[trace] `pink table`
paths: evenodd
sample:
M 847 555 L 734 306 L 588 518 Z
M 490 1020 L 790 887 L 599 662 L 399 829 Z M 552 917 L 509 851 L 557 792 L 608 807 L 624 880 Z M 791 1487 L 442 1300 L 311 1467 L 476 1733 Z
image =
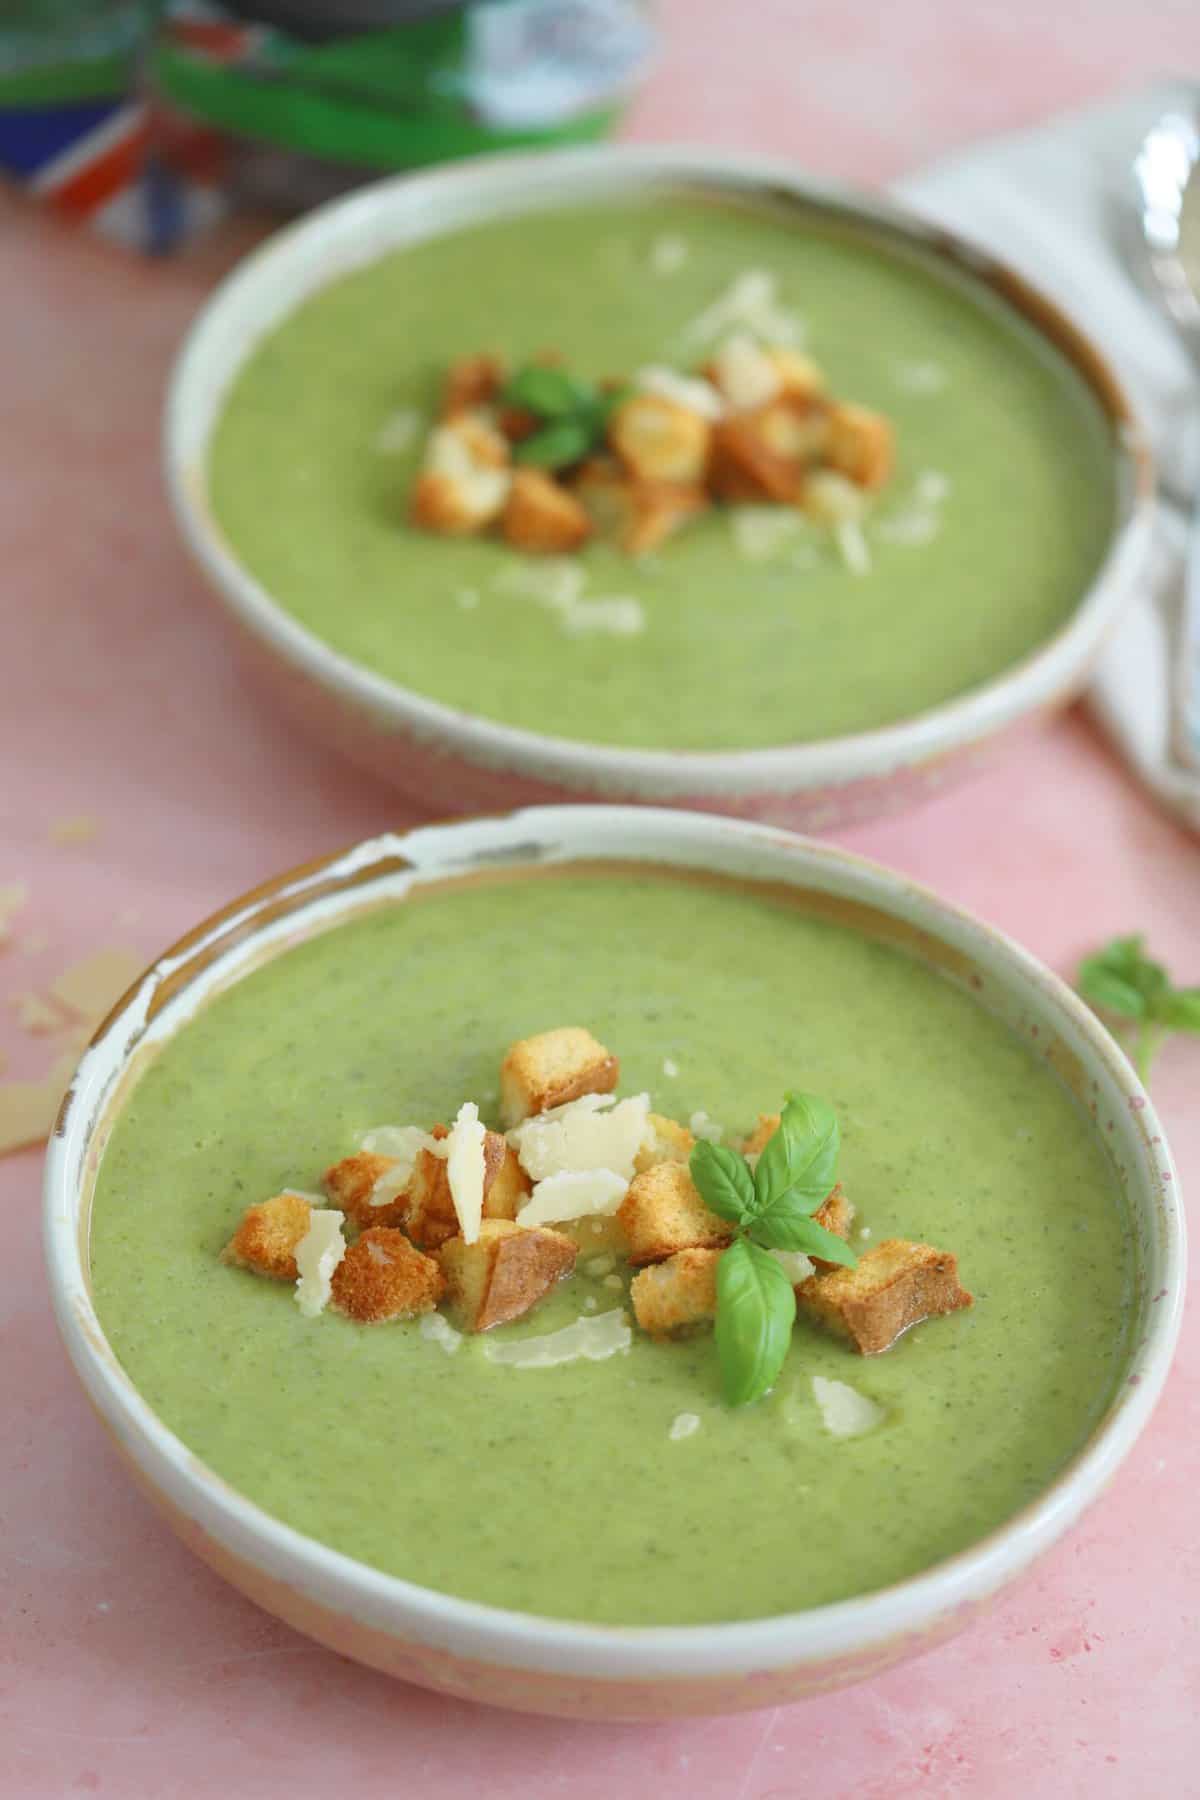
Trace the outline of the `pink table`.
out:
M 38 1155 L 0 1161 L 0 1424 L 0 1794 L 31 1800 L 80 1792 L 131 1799 L 216 1794 L 246 1799 L 324 1794 L 517 1797 L 711 1794 L 754 1800 L 807 1796 L 1095 1797 L 1200 1794 L 1200 1652 L 1197 1648 L 1200 1319 L 1191 1318 L 1176 1371 L 1151 1429 L 1106 1499 L 1018 1595 L 949 1647 L 872 1684 L 788 1711 L 671 1727 L 577 1727 L 486 1712 L 391 1684 L 301 1640 L 242 1600 L 182 1552 L 123 1477 L 68 1370 L 48 1314 L 38 1248 Z M 273 870 L 399 820 L 390 794 L 294 737 L 245 690 L 165 517 L 156 470 L 159 400 L 170 355 L 236 234 L 165 268 L 148 269 L 0 207 L 6 479 L 0 489 L 0 532 L 8 573 L 1 616 L 0 883 L 26 881 L 32 901 L 16 930 L 48 941 L 0 956 L 0 1001 L 47 983 L 74 955 L 117 942 L 151 953 L 229 895 Z M 678 0 L 666 6 L 670 53 L 637 110 L 630 135 L 752 145 L 794 155 L 816 171 L 878 181 L 963 140 L 1200 60 L 1200 22 L 1169 0 L 1093 0 L 1074 28 L 1060 7 L 1052 33 L 1036 0 L 993 6 L 902 0 L 887 10 L 761 0 L 752 8 Z M 1200 979 L 1200 848 L 1146 802 L 1080 715 L 1061 721 L 975 782 L 908 817 L 849 833 L 851 845 L 902 867 L 1005 927 L 1060 970 L 1109 933 L 1140 926 L 1181 973 Z M 1200 1183 L 1200 1042 L 1166 1050 L 1154 1083 L 1185 1176 Z M 0 1037 L 11 1074 L 41 1074 L 51 1054 L 2 1007 Z M 53 841 L 54 820 L 93 814 L 99 831 L 89 844 Z

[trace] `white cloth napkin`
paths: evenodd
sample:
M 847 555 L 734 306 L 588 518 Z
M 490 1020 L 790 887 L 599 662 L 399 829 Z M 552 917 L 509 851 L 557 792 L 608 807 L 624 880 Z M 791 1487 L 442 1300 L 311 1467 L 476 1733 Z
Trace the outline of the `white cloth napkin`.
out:
M 1165 83 L 1148 92 L 1106 103 L 1026 133 L 992 140 L 904 180 L 897 189 L 905 202 L 999 255 L 1058 301 L 1106 353 L 1124 384 L 1158 458 L 1161 496 L 1155 557 L 1147 579 L 1110 638 L 1088 697 L 1097 717 L 1146 784 L 1195 829 L 1200 830 L 1200 772 L 1176 756 L 1180 657 L 1185 654 L 1182 597 L 1187 511 L 1200 491 L 1200 388 L 1195 363 L 1149 292 L 1138 269 L 1133 161 L 1146 134 L 1165 112 L 1197 103 L 1194 91 Z

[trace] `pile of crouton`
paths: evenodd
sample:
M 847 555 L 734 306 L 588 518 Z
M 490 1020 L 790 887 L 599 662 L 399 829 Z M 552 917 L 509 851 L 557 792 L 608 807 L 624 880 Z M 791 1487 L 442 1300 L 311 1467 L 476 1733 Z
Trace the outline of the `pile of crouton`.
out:
M 707 1208 L 688 1171 L 694 1133 L 680 1122 L 651 1112 L 616 1212 L 602 1218 L 574 1217 L 549 1224 L 523 1225 L 520 1214 L 535 1188 L 518 1155 L 522 1123 L 596 1108 L 587 1096 L 613 1096 L 619 1079 L 619 1061 L 585 1028 L 565 1026 L 512 1044 L 500 1065 L 501 1114 L 507 1133 L 482 1131 L 482 1215 L 474 1234 L 460 1220 L 448 1160 L 437 1151 L 449 1128 L 435 1125 L 401 1187 L 392 1178 L 398 1159 L 362 1150 L 331 1166 L 322 1178 L 325 1194 L 353 1234 L 329 1280 L 329 1305 L 362 1324 L 416 1317 L 444 1304 L 462 1331 L 480 1333 L 522 1317 L 574 1270 L 581 1243 L 618 1252 L 633 1271 L 628 1294 L 640 1329 L 659 1339 L 711 1324 L 717 1311 L 716 1269 L 732 1229 Z M 790 1266 L 800 1312 L 867 1355 L 885 1350 L 915 1322 L 972 1304 L 958 1280 L 955 1256 L 926 1244 L 893 1238 L 861 1253 L 854 1271 L 798 1257 Z M 314 1200 L 293 1191 L 249 1207 L 222 1255 L 227 1262 L 280 1281 L 298 1280 L 297 1253 L 314 1217 Z M 813 1216 L 828 1231 L 847 1240 L 856 1212 L 839 1183 Z M 763 1115 L 739 1147 L 749 1158 L 759 1154 L 779 1124 L 779 1115 Z
M 888 419 L 873 410 L 832 398 L 816 363 L 793 349 L 760 344 L 745 333 L 729 339 L 697 374 L 655 368 L 608 387 L 622 397 L 609 414 L 602 439 L 578 463 L 554 471 L 522 464 L 520 446 L 539 426 L 534 414 L 503 402 L 508 371 L 498 355 L 477 354 L 452 365 L 445 383 L 440 420 L 431 432 L 411 499 L 412 522 L 441 535 L 470 536 L 495 531 L 522 552 L 568 554 L 598 535 L 635 558 L 656 550 L 683 525 L 718 503 L 797 508 L 833 527 L 861 518 L 868 497 L 886 483 L 893 464 L 893 433 Z

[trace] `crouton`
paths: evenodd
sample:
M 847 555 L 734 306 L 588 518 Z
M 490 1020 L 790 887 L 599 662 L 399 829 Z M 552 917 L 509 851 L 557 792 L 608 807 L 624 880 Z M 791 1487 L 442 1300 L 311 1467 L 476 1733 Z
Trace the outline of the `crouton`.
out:
M 811 1216 L 816 1225 L 847 1241 L 850 1229 L 857 1210 L 839 1182 L 832 1189 L 826 1198 Z M 757 1157 L 778 1129 L 781 1121 L 779 1113 L 759 1115 L 755 1129 L 741 1144 L 743 1155 Z M 817 1269 L 829 1269 L 839 1266 L 814 1256 L 812 1260 Z
M 726 418 L 714 427 L 710 481 L 713 491 L 731 504 L 768 501 L 788 505 L 797 504 L 802 493 L 802 469 L 798 462 L 773 450 L 759 431 L 754 415 Z
M 827 453 L 831 432 L 830 413 L 827 407 L 806 397 L 783 396 L 745 417 L 745 422 L 755 430 L 761 440 L 772 453 L 789 461 L 808 465 L 817 462 Z
M 534 434 L 539 428 L 541 422 L 536 414 L 525 408 L 517 406 L 504 406 L 497 411 L 497 426 L 510 444 L 518 444 Z
M 427 441 L 423 468 L 413 488 L 409 515 L 416 526 L 444 535 L 471 535 L 479 532 L 501 515 L 510 489 L 509 448 L 504 437 L 479 415 L 467 413 L 435 428 Z
M 607 427 L 608 442 L 620 461 L 639 481 L 697 485 L 703 483 L 708 462 L 712 430 L 709 420 L 677 401 L 661 394 L 642 392 L 634 395 L 615 408 Z
M 833 406 L 829 416 L 829 440 L 826 454 L 830 465 L 862 488 L 875 490 L 883 486 L 891 472 L 893 460 L 893 434 L 890 422 L 882 415 L 853 404 L 840 403 Z
M 485 1174 L 483 1216 L 490 1219 L 512 1220 L 531 1191 L 531 1183 L 521 1165 L 516 1152 L 497 1134 L 488 1132 L 484 1140 Z M 502 1146 L 503 1154 L 497 1164 L 495 1158 L 494 1144 Z
M 738 333 L 726 340 L 703 371 L 735 412 L 743 412 L 763 406 L 776 397 L 782 388 L 783 380 L 771 354 L 765 350 L 747 333 Z
M 410 1181 L 405 1191 L 404 1229 L 415 1244 L 423 1250 L 433 1251 L 461 1230 L 451 1190 L 447 1160 L 426 1149 L 418 1154 Z M 509 1169 L 509 1148 L 500 1133 L 485 1132 L 483 1140 L 484 1173 L 483 1192 L 483 1216 L 491 1216 L 490 1193 L 503 1173 L 501 1189 L 496 1202 L 501 1206 L 515 1205 L 522 1189 L 514 1186 L 514 1178 Z M 449 1135 L 447 1126 L 437 1125 L 431 1134 L 440 1140 Z M 518 1164 L 517 1175 L 523 1178 Z
M 502 518 L 502 530 L 506 539 L 517 548 L 530 553 L 565 553 L 579 548 L 593 532 L 590 516 L 576 495 L 541 469 L 519 468 L 514 475 Z
M 731 1227 L 706 1207 L 684 1163 L 670 1161 L 659 1163 L 634 1177 L 617 1212 L 629 1243 L 629 1261 L 636 1266 L 663 1260 L 680 1250 L 723 1247 L 731 1240 Z
M 664 1260 L 641 1269 L 631 1282 L 630 1295 L 636 1320 L 641 1329 L 652 1336 L 666 1336 L 688 1328 L 711 1323 L 715 1319 L 717 1307 L 716 1273 L 721 1254 L 719 1249 L 684 1249 Z
M 562 1278 L 573 1270 L 577 1253 L 575 1244 L 563 1234 L 545 1227 L 526 1229 L 508 1220 L 492 1219 L 483 1222 L 477 1242 L 469 1245 L 457 1236 L 444 1243 L 438 1253 L 449 1299 L 465 1330 L 479 1333 L 523 1316 Z
M 589 1093 L 612 1093 L 619 1079 L 619 1062 L 585 1027 L 560 1027 L 511 1044 L 502 1062 L 500 1072 L 500 1096 L 501 1116 L 506 1128 Z
M 453 419 L 462 414 L 487 405 L 494 400 L 506 378 L 506 369 L 502 358 L 490 353 L 482 353 L 460 359 L 452 364 L 447 374 L 443 392 L 442 415 L 443 419 Z
M 803 399 L 811 399 L 825 392 L 826 383 L 822 371 L 812 358 L 798 351 L 783 347 L 769 347 L 765 353 L 771 362 L 780 383 L 780 393 L 784 396 Z
M 364 1231 L 347 1249 L 331 1278 L 331 1305 L 358 1322 L 373 1322 L 414 1316 L 434 1310 L 444 1291 L 444 1278 L 436 1260 L 421 1253 L 399 1229 L 374 1226 Z
M 371 1197 L 380 1178 L 396 1165 L 396 1159 L 360 1151 L 330 1167 L 322 1176 L 322 1185 L 330 1200 L 360 1228 L 370 1226 L 402 1226 L 407 1206 L 406 1194 L 402 1193 L 393 1201 L 377 1207 L 371 1204 Z
M 959 1285 L 956 1256 L 925 1244 L 891 1238 L 862 1255 L 855 1270 L 840 1268 L 830 1273 L 815 1274 L 797 1288 L 797 1301 L 803 1310 L 828 1329 L 850 1340 L 862 1355 L 886 1351 L 905 1330 L 924 1319 L 971 1306 L 974 1298 Z
M 634 1168 L 638 1174 L 664 1162 L 687 1164 L 696 1141 L 694 1135 L 687 1127 L 665 1116 L 651 1113 L 647 1121 L 649 1129 L 647 1139 L 635 1157 Z
M 295 1250 L 308 1232 L 312 1210 L 310 1203 L 297 1194 L 283 1193 L 247 1208 L 234 1235 L 221 1251 L 221 1260 L 276 1280 L 294 1282 L 298 1277 Z
M 706 491 L 700 484 L 632 480 L 612 459 L 593 458 L 583 465 L 572 486 L 597 530 L 615 539 L 626 554 L 639 557 L 658 548 L 688 520 L 708 508 L 710 502 Z

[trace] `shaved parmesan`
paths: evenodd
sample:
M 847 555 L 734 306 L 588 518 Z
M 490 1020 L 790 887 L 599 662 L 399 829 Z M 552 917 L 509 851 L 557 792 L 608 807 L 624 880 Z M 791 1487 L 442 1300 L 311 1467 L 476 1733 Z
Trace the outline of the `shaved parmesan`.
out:
M 724 1136 L 724 1127 L 712 1120 L 704 1110 L 698 1110 L 690 1116 L 689 1127 L 694 1137 L 718 1143 Z
M 644 1093 L 613 1104 L 610 1096 L 587 1096 L 521 1123 L 507 1134 L 509 1143 L 513 1146 L 527 1174 L 538 1184 L 553 1175 L 608 1170 L 628 1183 L 634 1172 L 634 1161 L 648 1134 L 649 1096 Z
M 826 1429 L 835 1437 L 844 1438 L 860 1436 L 875 1428 L 886 1415 L 883 1408 L 848 1384 L 814 1375 L 812 1379 L 813 1391 Z
M 499 590 L 532 600 L 554 614 L 568 635 L 573 636 L 601 633 L 617 636 L 634 636 L 645 629 L 644 610 L 639 600 L 630 596 L 583 597 L 587 574 L 577 559 L 563 557 L 514 560 L 503 569 L 495 584 Z
M 701 1419 L 698 1414 L 687 1412 L 681 1412 L 673 1420 L 668 1432 L 668 1436 L 671 1441 L 680 1441 L 693 1435 L 700 1429 Z
M 724 415 L 726 409 L 721 393 L 710 381 L 702 377 L 686 376 L 669 367 L 656 365 L 643 368 L 636 373 L 633 385 L 638 391 L 656 395 L 670 400 L 707 420 L 716 421 Z
M 848 569 L 856 576 L 868 575 L 872 566 L 871 554 L 861 526 L 857 521 L 847 519 L 834 525 L 834 535 L 843 559 Z
M 607 1312 L 591 1317 L 580 1317 L 572 1324 L 554 1333 L 513 1342 L 488 1340 L 483 1347 L 488 1361 L 519 1368 L 547 1368 L 579 1360 L 600 1361 L 631 1347 L 632 1333 L 627 1317 L 620 1307 Z
M 814 1265 L 803 1252 L 772 1249 L 767 1253 L 780 1264 L 793 1288 L 797 1286 L 814 1274 Z
M 342 1234 L 343 1213 L 337 1209 L 313 1208 L 308 1230 L 296 1247 L 295 1256 L 299 1276 L 294 1291 L 295 1302 L 306 1317 L 315 1317 L 327 1306 L 331 1292 L 331 1277 L 345 1255 L 346 1247 Z
M 686 240 L 674 234 L 663 234 L 656 238 L 650 248 L 650 267 L 656 275 L 667 276 L 676 272 L 687 262 L 689 252 Z
M 938 470 L 925 470 L 918 475 L 915 486 L 917 499 L 928 505 L 938 505 L 949 495 L 951 484 L 949 478 Z
M 662 1070 L 664 1075 L 671 1079 L 678 1077 L 680 1071 L 677 1063 L 672 1058 L 664 1058 L 662 1066 Z
M 463 1339 L 462 1334 L 453 1328 L 442 1314 L 435 1311 L 425 1314 L 420 1318 L 418 1328 L 420 1335 L 428 1341 L 436 1344 L 448 1355 L 453 1355 L 460 1349 Z
M 743 506 L 731 508 L 730 521 L 736 549 L 740 556 L 750 561 L 767 561 L 789 547 L 801 528 L 801 520 L 798 514 L 783 507 Z
M 479 1238 L 486 1170 L 484 1154 L 485 1128 L 479 1118 L 478 1107 L 472 1102 L 465 1102 L 460 1108 L 446 1142 L 446 1154 L 448 1181 L 463 1240 L 469 1245 Z
M 686 328 L 685 341 L 698 345 L 714 340 L 727 330 L 742 328 L 775 345 L 786 346 L 803 342 L 805 333 L 802 321 L 796 313 L 783 306 L 778 297 L 776 277 L 768 271 L 752 269 L 743 272 L 720 297 Z
M 901 361 L 893 364 L 892 374 L 896 387 L 907 393 L 929 395 L 941 392 L 948 383 L 949 377 L 943 366 L 931 361 Z
M 628 1189 L 628 1179 L 604 1168 L 583 1171 L 567 1171 L 556 1173 L 537 1183 L 530 1198 L 517 1214 L 517 1223 L 525 1227 L 551 1223 L 560 1223 L 590 1216 L 615 1214 Z
M 361 1149 L 365 1152 L 395 1159 L 394 1164 L 377 1178 L 369 1197 L 370 1207 L 381 1207 L 393 1203 L 407 1187 L 412 1177 L 417 1157 L 424 1149 L 444 1158 L 447 1154 L 448 1139 L 438 1139 L 418 1126 L 382 1126 L 368 1131 L 361 1140 Z
M 560 615 L 564 628 L 569 636 L 580 636 L 598 633 L 622 637 L 638 635 L 645 630 L 645 614 L 641 602 L 633 596 L 607 596 L 581 599 Z
M 878 537 L 883 541 L 907 547 L 920 547 L 932 541 L 940 532 L 940 522 L 937 512 L 926 508 L 914 507 L 893 514 L 880 520 L 876 528 Z
M 778 370 L 771 359 L 747 333 L 742 332 L 729 337 L 718 350 L 713 361 L 717 384 L 733 408 L 738 411 L 747 411 L 766 404 L 778 395 L 782 384 Z

